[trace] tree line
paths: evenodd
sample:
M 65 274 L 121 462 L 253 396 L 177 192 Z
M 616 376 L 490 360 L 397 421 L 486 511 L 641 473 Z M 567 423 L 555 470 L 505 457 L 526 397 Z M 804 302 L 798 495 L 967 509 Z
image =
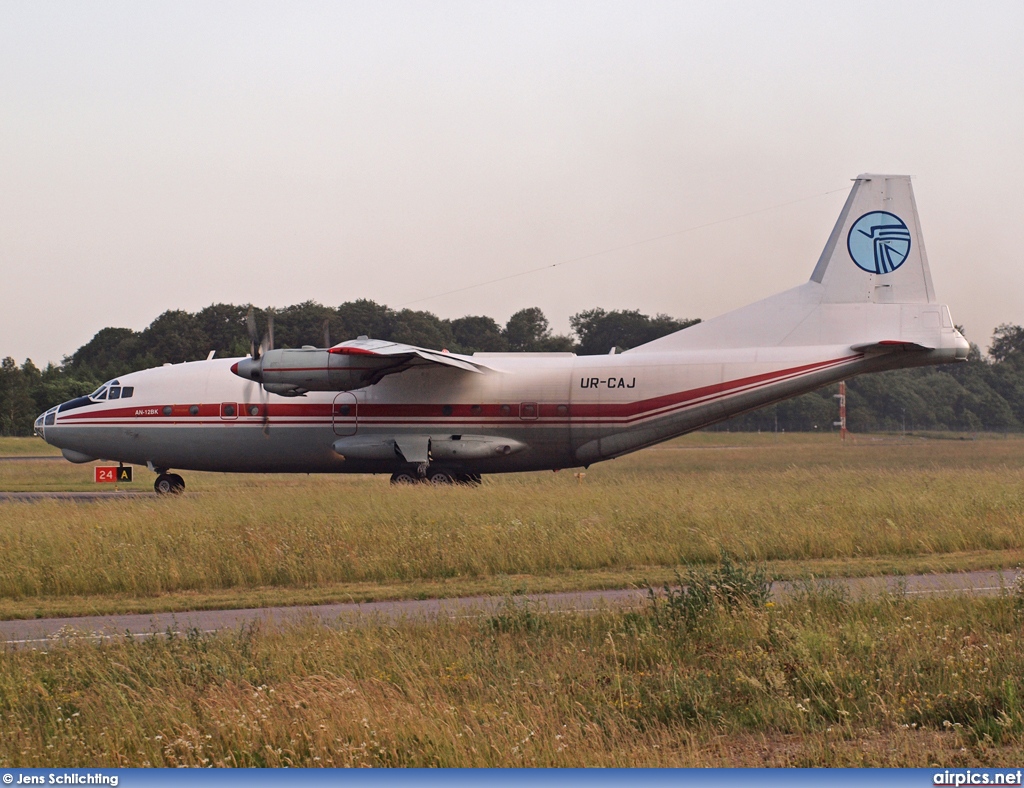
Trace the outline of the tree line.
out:
M 503 326 L 487 315 L 444 320 L 427 311 L 397 310 L 364 299 L 330 307 L 311 301 L 273 311 L 274 347 L 326 346 L 363 335 L 460 353 L 518 351 L 571 351 L 581 355 L 606 354 L 613 347 L 624 351 L 700 321 L 645 315 L 636 310 L 585 310 L 570 317 L 571 335 L 554 334 L 542 310 L 534 307 L 515 312 Z M 206 358 L 211 349 L 221 356 L 243 356 L 251 350 L 246 318 L 250 305 L 215 304 L 194 313 L 177 310 L 164 312 L 142 331 L 106 327 L 59 364 L 40 369 L 29 359 L 19 366 L 11 356 L 0 361 L 0 435 L 31 435 L 34 417 L 55 404 L 92 391 L 102 382 L 137 369 Z M 1024 327 L 1003 324 L 997 328 L 987 357 L 973 343 L 968 363 L 888 372 L 854 378 L 847 385 L 847 422 L 853 432 L 934 430 L 991 431 L 1020 430 L 1024 425 Z M 831 430 L 838 413 L 833 385 L 822 390 L 729 420 L 722 428 L 741 430 Z M 269 310 L 253 309 L 260 335 L 267 331 Z

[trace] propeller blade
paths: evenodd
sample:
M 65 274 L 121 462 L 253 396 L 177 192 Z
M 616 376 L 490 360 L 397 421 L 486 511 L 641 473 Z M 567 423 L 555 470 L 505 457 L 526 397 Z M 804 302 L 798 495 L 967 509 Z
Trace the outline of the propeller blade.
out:
M 254 309 L 251 305 L 246 316 L 246 321 L 247 331 L 250 341 L 250 355 L 254 360 L 260 358 L 257 354 L 259 343 L 258 332 L 254 313 Z
M 267 350 L 274 350 L 274 310 L 268 307 L 267 313 L 268 329 L 267 327 L 268 345 Z
M 329 318 L 325 318 L 323 322 L 323 328 L 324 348 L 331 348 Z

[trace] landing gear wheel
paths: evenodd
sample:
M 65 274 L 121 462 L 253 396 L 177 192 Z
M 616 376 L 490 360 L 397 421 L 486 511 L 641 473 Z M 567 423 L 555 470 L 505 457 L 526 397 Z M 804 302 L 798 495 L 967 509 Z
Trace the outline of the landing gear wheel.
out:
M 154 484 L 154 490 L 158 495 L 177 494 L 184 492 L 185 486 L 183 478 L 177 474 L 171 474 L 161 473 L 157 478 Z
M 419 483 L 421 480 L 414 472 L 406 471 L 400 471 L 392 474 L 390 481 L 391 485 L 410 485 Z
M 431 470 L 433 471 L 428 471 L 427 480 L 430 484 L 437 486 L 452 485 L 456 481 L 452 474 L 443 470 Z
M 456 483 L 468 486 L 479 486 L 482 482 L 482 478 L 480 474 L 476 473 L 464 473 L 460 474 L 456 474 L 454 478 Z

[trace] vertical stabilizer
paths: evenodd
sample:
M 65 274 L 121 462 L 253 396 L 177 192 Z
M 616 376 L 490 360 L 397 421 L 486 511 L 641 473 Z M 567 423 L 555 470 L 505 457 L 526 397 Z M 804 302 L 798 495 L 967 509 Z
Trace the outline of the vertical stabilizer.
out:
M 836 224 L 811 276 L 811 280 L 824 286 L 822 303 L 933 303 L 935 298 L 916 206 L 910 176 L 865 174 L 858 176 Z
M 947 309 L 928 308 L 936 302 L 910 176 L 865 174 L 858 176 L 809 280 L 802 285 L 629 350 L 630 354 L 686 350 L 858 343 L 904 339 L 929 347 L 941 345 L 944 339 L 922 334 L 923 326 L 956 334 Z M 958 334 L 948 341 L 966 348 L 966 343 Z

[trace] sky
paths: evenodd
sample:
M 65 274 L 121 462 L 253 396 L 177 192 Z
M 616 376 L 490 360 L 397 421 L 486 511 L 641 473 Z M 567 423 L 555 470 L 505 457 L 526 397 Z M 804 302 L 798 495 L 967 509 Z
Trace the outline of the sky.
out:
M 484 313 L 502 322 L 520 308 L 540 306 L 557 332 L 568 332 L 570 315 L 594 307 L 707 318 L 806 281 L 857 173 L 911 173 L 937 296 L 983 348 L 998 323 L 1024 324 L 1024 266 L 1019 244 L 1024 208 L 1024 2 L 1008 2 L 527 2 L 54 2 L 0 0 L 0 356 L 59 362 L 107 325 L 141 329 L 168 308 L 194 311 L 215 302 L 281 307 L 311 299 L 330 306 L 361 297 L 449 317 Z

